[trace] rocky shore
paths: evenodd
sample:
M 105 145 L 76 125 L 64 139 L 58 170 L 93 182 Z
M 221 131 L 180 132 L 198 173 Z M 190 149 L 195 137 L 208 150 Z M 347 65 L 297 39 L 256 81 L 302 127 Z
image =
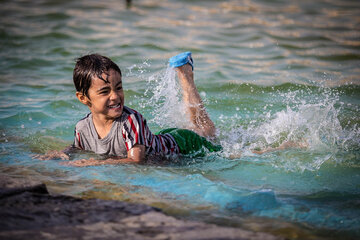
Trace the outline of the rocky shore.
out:
M 95 199 L 86 200 L 62 195 L 50 195 L 45 184 L 32 181 L 28 179 L 13 178 L 0 176 L 0 239 L 120 239 L 187 239 L 191 240 L 204 239 L 256 239 L 267 240 L 280 238 L 268 234 L 251 232 L 236 228 L 221 227 L 215 225 L 198 222 L 180 220 L 164 214 L 158 209 L 144 205 L 117 201 L 110 201 Z

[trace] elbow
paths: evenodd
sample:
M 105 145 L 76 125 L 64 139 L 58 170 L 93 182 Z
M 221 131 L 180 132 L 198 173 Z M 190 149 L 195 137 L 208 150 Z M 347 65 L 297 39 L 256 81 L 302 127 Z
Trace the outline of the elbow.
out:
M 138 164 L 142 162 L 144 160 L 140 159 L 131 159 L 131 162 L 135 164 Z

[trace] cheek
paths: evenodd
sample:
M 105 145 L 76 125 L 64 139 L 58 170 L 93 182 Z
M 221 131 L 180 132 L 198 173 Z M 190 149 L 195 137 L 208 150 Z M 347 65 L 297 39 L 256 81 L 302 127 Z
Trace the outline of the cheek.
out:
M 95 98 L 97 99 L 93 99 L 92 103 L 93 103 L 92 105 L 97 108 L 102 108 L 107 105 L 107 100 L 102 98 Z

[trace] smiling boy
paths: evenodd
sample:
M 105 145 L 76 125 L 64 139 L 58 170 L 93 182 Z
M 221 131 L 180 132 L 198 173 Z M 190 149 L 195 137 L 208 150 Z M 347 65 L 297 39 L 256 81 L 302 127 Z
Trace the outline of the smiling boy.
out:
M 133 163 L 142 162 L 147 155 L 166 156 L 179 154 L 196 156 L 203 155 L 206 150 L 211 152 L 220 150 L 222 146 L 214 145 L 205 138 L 215 137 L 215 127 L 204 107 L 200 96 L 195 85 L 193 77 L 193 63 L 190 52 L 185 52 L 170 59 L 169 64 L 176 69 L 183 92 L 183 100 L 190 118 L 189 129 L 180 129 L 174 128 L 162 130 L 157 134 L 153 134 L 147 125 L 146 119 L 138 112 L 124 105 L 124 94 L 122 84 L 122 74 L 120 68 L 109 58 L 96 54 L 86 55 L 77 60 L 73 74 L 73 79 L 76 90 L 76 96 L 80 102 L 88 106 L 90 113 L 76 124 L 74 143 L 71 147 L 94 152 L 108 157 L 104 160 L 88 159 L 75 160 L 67 164 L 75 166 L 84 166 L 108 164 Z M 53 151 L 38 158 L 43 160 L 57 158 L 68 159 L 68 150 L 60 152 Z

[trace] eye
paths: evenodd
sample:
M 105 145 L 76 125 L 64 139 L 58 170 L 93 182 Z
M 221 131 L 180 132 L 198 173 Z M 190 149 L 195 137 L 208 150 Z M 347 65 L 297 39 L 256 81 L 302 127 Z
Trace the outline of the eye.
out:
M 98 93 L 101 95 L 105 95 L 109 93 L 109 91 L 107 90 L 103 90 Z
M 116 89 L 119 91 L 123 89 L 122 86 L 118 86 Z

